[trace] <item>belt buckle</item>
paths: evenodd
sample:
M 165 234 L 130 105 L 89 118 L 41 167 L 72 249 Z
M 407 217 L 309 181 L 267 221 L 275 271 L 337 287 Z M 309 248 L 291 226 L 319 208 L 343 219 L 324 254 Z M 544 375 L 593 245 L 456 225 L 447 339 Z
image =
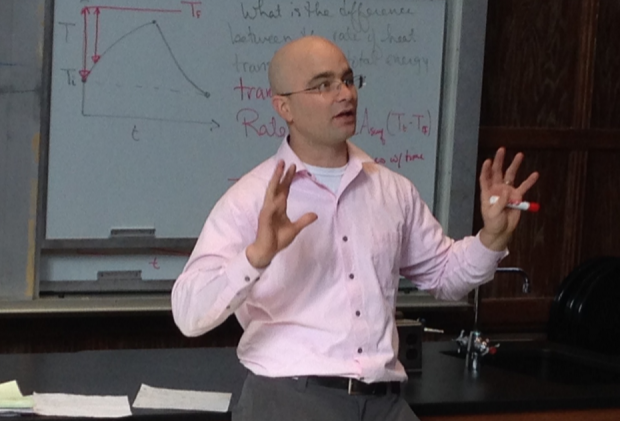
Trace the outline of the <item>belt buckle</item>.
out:
M 348 395 L 360 395 L 365 393 L 359 389 L 361 388 L 355 386 L 359 382 L 357 379 L 353 378 L 349 378 L 348 381 L 348 386 L 347 391 Z
M 347 392 L 350 396 L 352 393 L 352 383 L 353 379 L 351 378 L 349 378 L 348 381 L 348 387 Z

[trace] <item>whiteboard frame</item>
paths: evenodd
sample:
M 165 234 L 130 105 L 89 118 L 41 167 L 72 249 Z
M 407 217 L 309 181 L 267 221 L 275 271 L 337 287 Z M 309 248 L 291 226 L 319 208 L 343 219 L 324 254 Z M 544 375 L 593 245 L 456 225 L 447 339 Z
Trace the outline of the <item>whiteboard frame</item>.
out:
M 246 23 L 250 32 L 267 30 L 277 36 L 296 37 L 302 25 L 330 38 L 340 38 L 339 45 L 350 57 L 351 65 L 371 80 L 359 98 L 358 129 L 352 141 L 375 159 L 414 182 L 423 200 L 434 207 L 445 28 L 447 0 L 380 0 L 364 5 L 392 10 L 364 20 L 369 26 L 347 16 L 343 9 L 357 6 L 347 3 L 330 5 L 330 18 L 289 19 L 289 10 L 282 10 L 283 19 L 247 21 L 238 13 L 241 2 L 216 2 L 205 10 L 206 20 L 188 24 L 189 13 L 180 13 L 157 22 L 158 14 L 103 12 L 119 5 L 119 0 L 102 0 L 91 7 L 102 7 L 101 34 L 89 33 L 89 37 L 74 36 L 93 31 L 99 19 L 85 15 L 83 24 L 78 20 L 79 0 L 55 3 L 51 132 L 49 158 L 46 234 L 48 240 L 107 240 L 141 231 L 143 239 L 151 239 L 196 238 L 207 213 L 235 179 L 269 157 L 281 141 L 285 126 L 264 95 L 233 95 L 231 88 L 243 80 L 243 85 L 261 86 L 267 80 L 264 71 L 246 73 L 239 69 L 219 75 L 231 60 L 264 61 L 282 40 L 256 45 L 235 40 Z M 66 75 L 62 67 L 80 67 L 87 49 L 93 50 L 93 39 L 98 39 L 102 60 L 88 64 L 88 83 L 79 83 L 76 69 Z M 181 74 L 204 86 L 213 85 L 209 91 L 219 105 L 215 108 L 194 92 L 185 91 L 187 82 Z M 222 126 L 212 132 L 206 124 L 176 124 L 173 120 L 215 119 Z M 153 10 L 183 11 L 177 0 L 158 0 Z M 275 129 L 259 133 L 255 128 L 272 116 Z M 189 182 L 202 183 L 198 196 L 193 188 L 178 188 Z M 125 6 L 150 7 L 150 2 L 135 0 Z M 77 23 L 77 28 L 64 31 L 61 21 Z M 411 33 L 403 39 L 400 32 L 411 25 Z M 270 0 L 264 8 L 283 4 Z M 244 124 L 256 117 L 256 126 Z M 357 57 L 373 58 L 370 64 Z M 347 27 L 347 36 L 337 35 Z M 137 54 L 149 50 L 145 57 Z
M 448 236 L 459 238 L 472 233 L 477 167 L 478 139 L 486 25 L 487 0 L 448 0 L 447 4 L 441 108 L 434 211 Z M 39 300 L 38 286 L 41 280 L 37 269 L 42 253 L 61 253 L 69 249 L 105 249 L 118 252 L 120 246 L 125 252 L 132 253 L 148 247 L 162 246 L 161 240 L 147 240 L 125 241 L 122 245 L 113 243 L 116 240 L 50 241 L 45 239 L 47 152 L 49 145 L 49 108 L 51 61 L 51 47 L 49 43 L 53 20 L 54 0 L 41 0 L 34 2 L 23 2 L 19 0 L 9 0 L 11 8 L 36 16 L 43 4 L 45 12 L 45 28 L 30 39 L 23 40 L 19 47 L 38 51 L 43 45 L 41 77 L 36 85 L 35 94 L 39 101 L 39 127 L 41 139 L 38 168 L 31 163 L 30 143 L 33 127 L 13 128 L 13 135 L 22 139 L 18 150 L 10 149 L 6 161 L 14 168 L 28 168 L 28 171 L 15 171 L 14 177 L 1 180 L 0 202 L 7 204 L 4 217 L 0 219 L 0 228 L 4 233 L 9 228 L 25 233 L 32 224 L 31 211 L 32 204 L 27 201 L 15 201 L 13 195 L 16 186 L 28 189 L 28 194 L 38 196 L 36 218 L 36 255 L 34 259 L 27 259 L 32 253 L 32 245 L 27 238 L 9 238 L 0 236 L 0 248 L 12 247 L 15 251 L 10 259 L 0 255 L 0 265 L 7 269 L 0 272 L 1 300 L 17 301 L 34 300 L 32 308 L 36 310 Z M 175 239 L 162 245 L 185 248 L 191 245 L 192 239 Z M 0 133 L 0 145 L 5 151 L 9 141 L 7 133 Z M 119 303 L 119 310 L 132 310 Z
M 485 46 L 487 6 L 487 0 L 449 0 L 448 5 L 444 52 L 444 72 L 443 76 L 439 142 L 434 213 L 448 235 L 457 239 L 472 234 L 475 195 L 478 172 L 477 165 L 478 143 Z

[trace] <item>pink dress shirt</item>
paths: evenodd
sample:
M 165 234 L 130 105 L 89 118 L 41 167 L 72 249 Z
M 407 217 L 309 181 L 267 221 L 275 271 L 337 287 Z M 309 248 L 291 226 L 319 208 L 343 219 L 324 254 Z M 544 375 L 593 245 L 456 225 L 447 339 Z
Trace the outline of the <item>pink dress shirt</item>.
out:
M 437 299 L 458 300 L 476 286 L 493 278 L 496 265 L 508 252 L 492 252 L 483 246 L 477 237 L 469 237 L 455 242 L 446 236 L 411 182 L 402 176 L 376 163 L 360 149 L 348 141 L 349 162 L 336 195 L 315 180 L 285 140 L 274 157 L 262 163 L 235 183 L 216 204 L 206 222 L 187 264 L 172 289 L 172 309 L 175 322 L 186 336 L 201 335 L 217 326 L 234 312 L 244 330 L 237 350 L 241 363 L 255 374 L 272 377 L 315 375 L 353 377 L 367 382 L 405 380 L 406 374 L 398 359 L 398 337 L 394 318 L 396 293 L 401 275 L 410 279 L 418 288 L 430 291 Z M 267 268 L 259 270 L 251 266 L 246 257 L 245 248 L 255 240 L 258 218 L 267 185 L 279 159 L 298 167 L 288 198 L 288 215 L 292 221 L 309 211 L 318 214 L 318 220 L 303 230 L 288 248 L 279 253 Z

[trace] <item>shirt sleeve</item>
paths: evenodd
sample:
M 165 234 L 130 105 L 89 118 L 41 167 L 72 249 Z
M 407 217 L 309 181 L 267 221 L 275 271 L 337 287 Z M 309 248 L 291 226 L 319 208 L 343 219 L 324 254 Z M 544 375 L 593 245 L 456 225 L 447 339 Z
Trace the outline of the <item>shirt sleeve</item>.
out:
M 257 215 L 252 219 L 253 213 L 235 205 L 235 195 L 231 193 L 222 197 L 208 217 L 194 249 L 183 271 L 174 284 L 171 296 L 171 302 L 174 321 L 185 336 L 198 336 L 216 327 L 223 322 L 242 304 L 249 294 L 252 287 L 259 279 L 263 271 L 253 267 L 247 259 L 245 251 L 248 245 L 254 241 L 256 230 L 253 220 L 257 220 Z
M 441 226 L 413 188 L 412 206 L 408 214 L 409 220 L 406 226 L 406 232 L 403 238 L 403 253 L 401 257 L 401 275 L 411 280 L 419 289 L 429 291 L 436 299 L 449 300 L 459 300 L 476 287 L 493 279 L 498 263 L 509 254 L 507 250 L 496 252 L 485 247 L 481 242 L 478 235 L 466 237 L 462 240 L 456 241 L 446 236 Z

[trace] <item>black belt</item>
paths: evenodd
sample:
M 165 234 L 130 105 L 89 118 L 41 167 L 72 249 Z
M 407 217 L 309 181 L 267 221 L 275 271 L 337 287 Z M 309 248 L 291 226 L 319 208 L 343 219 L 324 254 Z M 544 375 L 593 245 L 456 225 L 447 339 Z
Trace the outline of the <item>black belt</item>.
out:
M 385 382 L 367 383 L 351 378 L 323 376 L 308 376 L 307 379 L 308 384 L 314 384 L 326 387 L 344 390 L 351 395 L 385 395 L 390 392 L 396 394 L 400 393 L 400 382 Z

